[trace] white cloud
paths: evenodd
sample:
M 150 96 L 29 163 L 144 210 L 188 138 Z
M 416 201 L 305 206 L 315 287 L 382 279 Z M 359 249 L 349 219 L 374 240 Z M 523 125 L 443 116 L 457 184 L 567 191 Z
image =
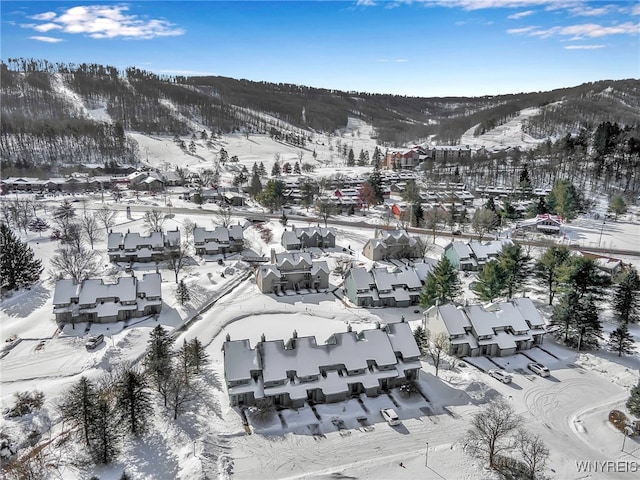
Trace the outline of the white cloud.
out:
M 46 21 L 54 19 L 56 17 L 56 13 L 52 12 L 45 12 L 43 13 L 34 15 L 29 17 L 30 18 L 34 20 L 42 21 Z
M 506 18 L 510 19 L 518 19 L 529 16 L 535 13 L 535 11 L 533 10 L 527 10 L 525 11 L 510 15 Z
M 602 16 L 607 14 L 612 11 L 613 7 L 612 5 L 606 5 L 602 7 L 596 8 L 582 5 L 577 7 L 569 9 L 569 12 L 576 16 Z
M 146 39 L 165 36 L 175 36 L 185 34 L 184 30 L 165 20 L 142 18 L 136 15 L 126 14 L 129 9 L 127 5 L 90 5 L 88 6 L 78 6 L 69 8 L 59 15 L 52 12 L 46 12 L 32 16 L 31 19 L 46 21 L 48 23 L 22 25 L 26 28 L 32 28 L 37 31 L 44 32 L 56 29 L 68 34 L 84 34 L 96 39 L 113 38 Z
M 596 49 L 605 48 L 605 45 L 570 45 L 563 47 L 564 49 L 571 50 L 591 50 Z
M 30 39 L 48 43 L 58 43 L 64 41 L 61 39 L 52 37 L 44 36 L 32 36 L 28 38 Z
M 63 28 L 59 25 L 54 23 L 49 22 L 49 23 L 33 25 L 30 27 L 39 32 L 47 32 L 51 30 L 61 29 Z
M 573 40 L 585 38 L 598 38 L 612 35 L 627 34 L 636 35 L 640 34 L 640 23 L 636 24 L 629 22 L 611 26 L 605 26 L 592 23 L 553 27 L 548 29 L 541 29 L 538 27 L 528 27 L 520 29 L 513 29 L 507 30 L 507 33 L 516 34 L 525 34 L 529 36 L 536 36 L 542 38 L 547 38 L 557 36 L 571 36 Z

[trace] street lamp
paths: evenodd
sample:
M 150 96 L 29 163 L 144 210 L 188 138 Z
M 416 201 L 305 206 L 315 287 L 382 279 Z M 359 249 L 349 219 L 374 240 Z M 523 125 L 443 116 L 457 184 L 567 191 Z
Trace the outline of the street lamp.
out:
M 425 459 L 425 467 L 429 466 L 428 465 L 428 452 L 429 444 L 430 443 L 426 442 Z

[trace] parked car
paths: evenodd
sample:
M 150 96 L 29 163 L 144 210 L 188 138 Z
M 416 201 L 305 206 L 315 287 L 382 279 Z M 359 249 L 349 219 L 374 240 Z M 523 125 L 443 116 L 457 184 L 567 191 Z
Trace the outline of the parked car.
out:
M 528 364 L 528 369 L 540 376 L 543 377 L 548 377 L 550 376 L 550 372 L 549 368 L 548 368 L 542 364 L 537 362 L 532 362 Z
M 492 369 L 488 371 L 489 375 L 506 384 L 506 383 L 510 383 L 512 381 L 512 377 L 510 374 L 503 370 L 496 369 Z
M 397 414 L 394 409 L 390 408 L 386 408 L 388 409 L 382 409 L 380 412 L 382 416 L 389 425 L 392 426 L 398 425 L 400 424 L 400 420 Z
M 89 338 L 85 344 L 86 349 L 88 350 L 92 350 L 98 347 L 104 340 L 104 335 L 102 334 L 98 334 L 100 335 L 89 337 Z

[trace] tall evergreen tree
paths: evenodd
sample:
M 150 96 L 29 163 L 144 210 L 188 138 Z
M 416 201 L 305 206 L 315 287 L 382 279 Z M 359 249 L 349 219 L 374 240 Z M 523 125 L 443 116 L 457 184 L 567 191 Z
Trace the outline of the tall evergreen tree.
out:
M 70 388 L 64 395 L 59 405 L 59 408 L 63 421 L 78 429 L 86 445 L 89 446 L 99 398 L 99 393 L 93 383 L 82 375 L 79 381 Z
M 428 341 L 427 337 L 426 332 L 423 327 L 420 325 L 414 330 L 413 335 L 419 350 L 421 354 L 425 354 L 428 347 L 427 343 Z
M 630 333 L 626 324 L 623 324 L 619 326 L 610 334 L 607 346 L 610 351 L 615 352 L 620 356 L 623 354 L 632 354 L 635 350 L 635 344 L 633 336 Z
M 460 283 L 456 269 L 451 263 L 447 257 L 443 256 L 439 263 L 437 264 L 427 277 L 423 290 L 420 297 L 420 305 L 424 307 L 429 307 L 438 303 L 443 304 L 450 301 L 460 293 Z
M 259 194 L 262 190 L 262 184 L 260 178 L 260 176 L 256 171 L 252 176 L 249 188 L 249 193 L 251 197 L 255 199 Z
M 594 259 L 581 256 L 572 256 L 568 265 L 567 287 L 577 292 L 580 298 L 590 295 L 597 299 L 601 299 L 604 294 L 604 289 L 610 285 L 610 278 L 599 269 Z
M 144 360 L 144 364 L 152 379 L 159 392 L 170 374 L 170 365 L 174 340 L 166 330 L 161 325 L 157 325 L 152 331 L 149 338 Z
M 519 244 L 516 244 L 503 247 L 498 259 L 501 269 L 504 274 L 504 284 L 506 288 L 506 292 L 508 299 L 512 298 L 515 292 L 519 290 L 528 278 L 531 272 L 530 259 L 525 253 Z
M 594 349 L 598 347 L 599 341 L 603 336 L 603 330 L 595 300 L 592 295 L 588 295 L 580 300 L 580 308 L 576 320 L 577 347 L 578 351 L 585 350 Z
M 630 396 L 626 403 L 627 408 L 631 414 L 637 417 L 640 417 L 640 380 L 636 386 L 632 387 Z
M 189 291 L 183 279 L 181 279 L 176 289 L 176 298 L 180 304 L 180 305 L 184 305 L 190 301 L 190 296 Z
M 548 249 L 541 257 L 539 261 L 535 264 L 534 271 L 539 283 L 547 288 L 549 300 L 548 304 L 552 306 L 555 295 L 559 291 L 560 286 L 566 279 L 568 275 L 568 267 L 570 256 L 570 252 L 566 246 L 553 246 Z
M 580 307 L 580 301 L 578 295 L 574 292 L 569 292 L 561 298 L 560 302 L 555 307 L 550 321 L 550 325 L 554 330 L 554 334 L 557 338 L 561 338 L 566 343 L 568 343 L 572 330 L 575 318 Z
M 94 461 L 99 464 L 106 464 L 110 463 L 117 458 L 120 450 L 121 432 L 116 413 L 112 405 L 106 397 L 102 396 L 97 401 L 91 428 L 91 440 L 89 450 Z
M 612 301 L 612 306 L 615 316 L 619 322 L 627 324 L 637 322 L 639 318 L 640 308 L 640 278 L 637 271 L 633 266 L 629 266 L 618 278 L 618 282 L 615 286 Z
M 128 432 L 135 436 L 140 436 L 146 432 L 153 410 L 151 396 L 144 375 L 134 369 L 129 369 L 123 372 L 116 385 L 116 402 L 117 408 L 121 421 L 125 425 Z
M 494 260 L 486 263 L 478 275 L 478 280 L 474 288 L 474 290 L 483 301 L 492 301 L 497 297 L 501 296 L 506 291 L 506 275 L 499 261 Z
M 38 281 L 43 270 L 42 261 L 36 258 L 32 249 L 25 243 L 21 241 L 5 223 L 0 223 L 0 288 L 3 290 L 16 290 L 27 287 Z
M 559 180 L 554 183 L 551 191 L 547 197 L 547 203 L 551 212 L 559 215 L 568 221 L 575 218 L 579 207 L 579 197 L 574 186 L 570 181 L 564 180 Z

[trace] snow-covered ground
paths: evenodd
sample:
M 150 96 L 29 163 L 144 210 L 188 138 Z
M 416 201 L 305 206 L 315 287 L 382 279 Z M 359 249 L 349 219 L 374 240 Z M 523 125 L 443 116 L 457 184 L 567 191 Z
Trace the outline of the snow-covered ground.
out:
M 484 146 L 487 150 L 502 149 L 509 147 L 519 147 L 524 150 L 533 148 L 547 139 L 536 139 L 522 131 L 523 122 L 532 116 L 537 115 L 541 109 L 537 108 L 528 108 L 520 111 L 518 115 L 510 119 L 503 124 L 479 136 L 474 136 L 474 131 L 478 125 L 474 126 L 464 133 L 461 138 L 460 144 L 470 146 L 473 150 Z
M 161 269 L 164 308 L 159 318 L 124 324 L 88 326 L 91 334 L 103 333 L 107 341 L 90 353 L 84 348 L 85 324 L 56 333 L 52 312 L 52 282 L 46 279 L 29 290 L 18 292 L 0 301 L 0 322 L 3 340 L 15 335 L 21 340 L 0 359 L 2 409 L 12 406 L 14 392 L 40 390 L 46 394 L 45 413 L 18 421 L 3 419 L 1 430 L 13 438 L 24 438 L 33 426 L 42 427 L 50 418 L 54 434 L 60 430 L 55 402 L 82 375 L 95 378 L 126 362 L 137 362 L 143 354 L 150 330 L 159 323 L 172 330 L 195 316 L 193 323 L 177 337 L 176 345 L 197 336 L 205 345 L 212 361 L 205 377 L 208 392 L 175 422 L 158 406 L 150 434 L 142 440 L 127 442 L 117 464 L 103 468 L 66 464 L 59 476 L 72 480 L 98 475 L 102 480 L 118 479 L 124 468 L 134 479 L 251 478 L 408 478 L 491 479 L 495 476 L 462 450 L 470 419 L 480 406 L 499 395 L 506 397 L 525 419 L 527 429 L 541 435 L 551 452 L 549 467 L 553 478 L 637 478 L 634 474 L 581 473 L 576 466 L 577 461 L 610 461 L 637 462 L 640 455 L 639 439 L 628 438 L 622 452 L 622 436 L 606 420 L 611 408 L 622 408 L 631 386 L 637 382 L 640 363 L 638 354 L 620 358 L 602 351 L 577 355 L 547 338 L 543 349 L 527 352 L 530 357 L 551 367 L 551 378 L 540 378 L 526 370 L 527 357 L 519 355 L 494 361 L 514 375 L 513 383 L 504 386 L 481 370 L 496 365 L 480 359 L 479 368 L 459 361 L 448 363 L 437 378 L 433 366 L 425 361 L 419 379 L 425 397 L 404 397 L 394 390 L 390 395 L 316 407 L 319 418 L 308 408 L 286 411 L 266 422 L 250 421 L 251 434 L 247 433 L 238 412 L 230 407 L 224 386 L 222 346 L 227 333 L 234 339 L 249 338 L 253 345 L 263 333 L 267 339 L 288 338 L 295 329 L 299 335 L 315 335 L 319 342 L 351 325 L 354 330 L 373 328 L 376 321 L 395 322 L 403 316 L 415 327 L 423 317 L 415 308 L 363 309 L 348 306 L 330 292 L 277 297 L 261 294 L 242 263 L 230 257 L 225 263 L 234 273 L 221 276 L 223 266 L 197 258 L 183 275 L 196 296 L 185 308 L 176 303 L 173 273 Z M 257 135 L 231 135 L 216 139 L 214 149 L 198 139 L 196 155 L 184 154 L 169 137 L 153 138 L 135 134 L 143 161 L 162 169 L 172 169 L 178 165 L 197 171 L 214 166 L 221 146 L 250 169 L 254 162 L 263 162 L 269 172 L 276 153 L 283 161 L 297 162 L 300 149 Z M 567 225 L 565 242 L 637 251 L 640 240 L 638 217 L 635 211 L 612 223 L 582 218 Z M 317 164 L 316 176 L 339 172 L 353 176 L 363 168 L 345 168 L 335 149 L 337 137 L 330 137 L 335 150 L 328 150 L 329 137 L 316 137 L 303 153 L 303 161 Z M 181 227 L 185 219 L 210 228 L 216 221 L 215 206 L 199 208 L 173 195 L 169 197 L 173 210 L 164 228 Z M 130 194 L 122 200 L 132 207 L 132 220 L 120 211 L 114 231 L 143 231 L 142 208 L 167 208 L 163 197 Z M 374 230 L 339 225 L 337 229 L 338 249 L 322 253 L 332 268 L 346 246 L 359 251 Z M 356 157 L 361 147 L 373 152 L 372 130 L 360 122 L 351 122 L 341 141 L 353 146 Z M 284 227 L 272 220 L 273 242 L 264 244 L 253 226 L 244 231 L 251 248 L 262 254 L 283 248 L 278 244 Z M 58 245 L 46 237 L 30 234 L 24 238 L 47 267 Z M 378 410 L 394 405 L 403 423 L 397 427 L 387 426 Z M 336 216 L 341 221 L 366 221 L 374 225 L 384 222 L 382 208 L 362 217 Z M 450 238 L 438 237 L 429 257 L 438 258 Z M 198 315 L 200 306 L 226 289 L 231 291 L 204 312 Z M 543 293 L 533 288 L 529 293 L 548 317 Z M 78 209 L 101 207 L 100 196 L 75 204 Z M 256 208 L 250 206 L 235 211 L 234 223 Z M 604 309 L 605 332 L 615 327 Z M 94 248 L 107 259 L 104 239 Z M 134 269 L 138 274 L 156 267 L 137 264 Z M 357 253 L 352 259 L 366 265 L 372 263 Z M 342 278 L 332 273 L 330 283 L 338 287 Z M 340 431 L 332 421 L 337 416 L 346 428 Z M 640 327 L 632 326 L 632 334 L 639 340 Z M 49 210 L 61 197 L 46 200 Z M 638 255 L 624 258 L 639 266 Z M 319 158 L 315 163 L 311 155 L 314 148 Z

